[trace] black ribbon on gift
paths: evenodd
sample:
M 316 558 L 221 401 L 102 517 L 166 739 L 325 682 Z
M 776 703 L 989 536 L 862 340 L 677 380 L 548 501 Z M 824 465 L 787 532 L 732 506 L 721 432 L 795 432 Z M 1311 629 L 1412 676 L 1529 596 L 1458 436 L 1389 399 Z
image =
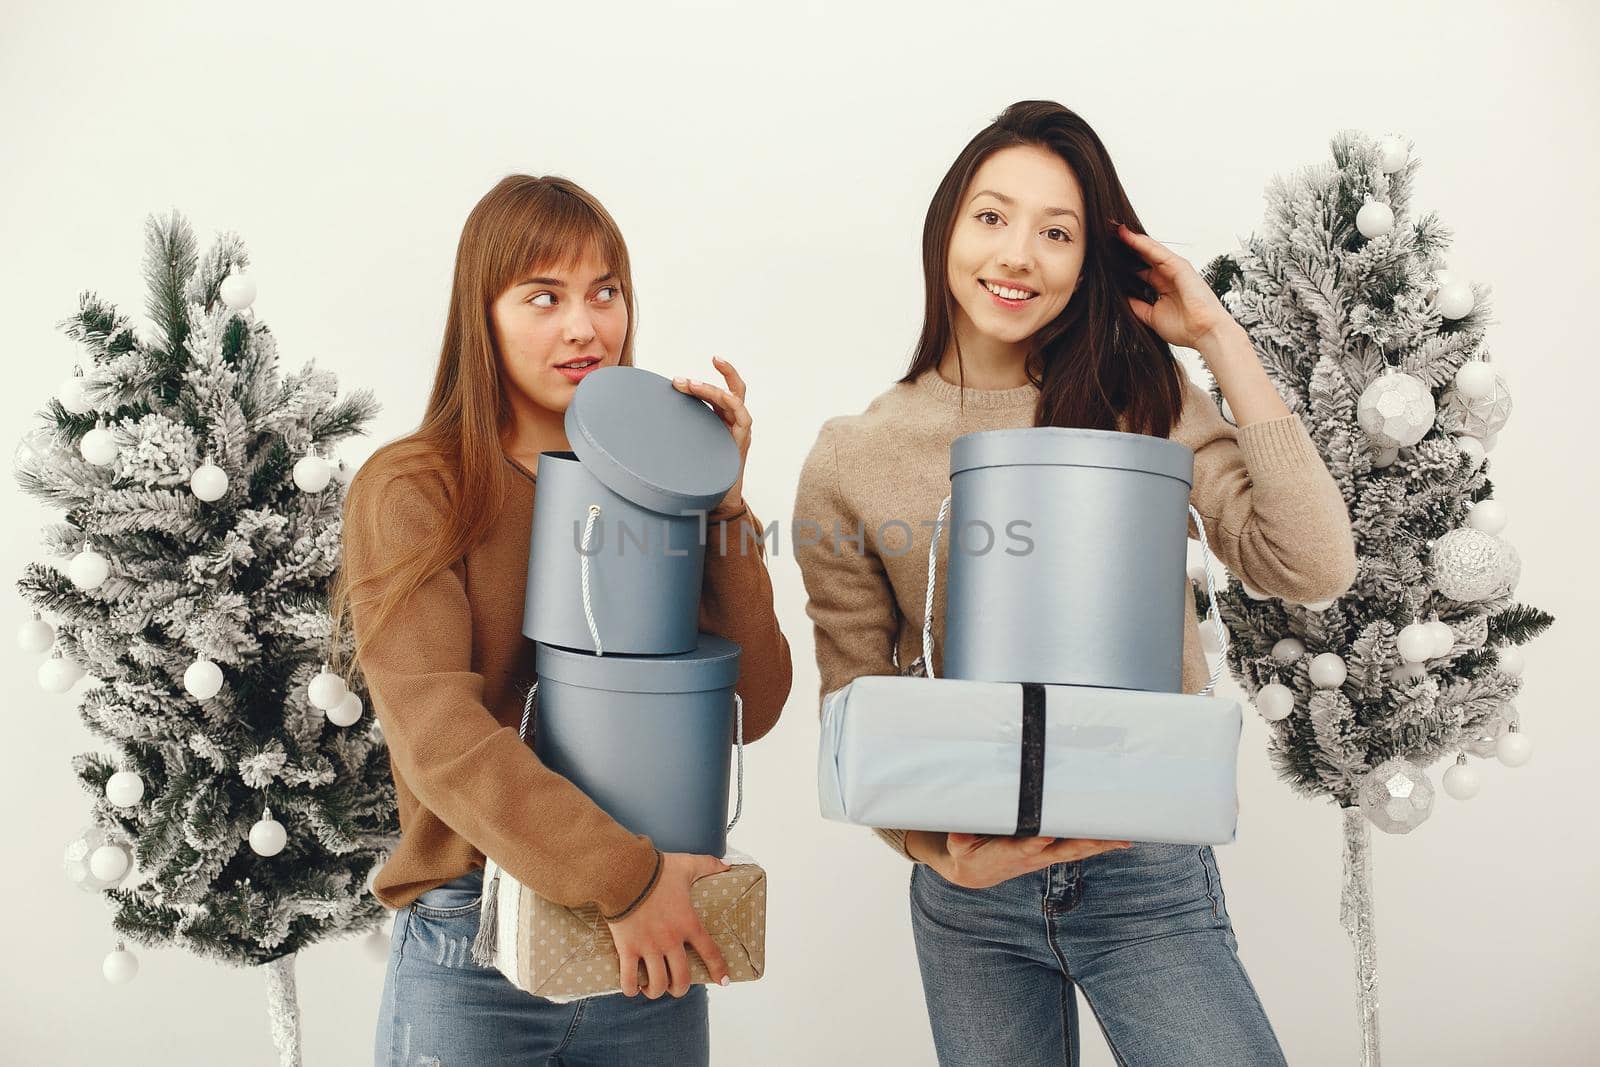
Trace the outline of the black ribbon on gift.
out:
M 1020 750 L 1021 767 L 1016 835 L 1021 836 L 1038 836 L 1042 817 L 1046 693 L 1043 684 L 1022 682 L 1022 732 Z

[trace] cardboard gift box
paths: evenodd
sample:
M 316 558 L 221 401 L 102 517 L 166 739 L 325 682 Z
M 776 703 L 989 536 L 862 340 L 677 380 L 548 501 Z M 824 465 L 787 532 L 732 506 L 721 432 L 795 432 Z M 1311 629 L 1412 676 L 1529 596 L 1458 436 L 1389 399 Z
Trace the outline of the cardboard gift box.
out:
M 1095 687 L 876 675 L 864 676 L 827 695 L 823 707 L 818 769 L 819 806 L 824 817 L 865 826 L 993 834 L 1014 834 L 1214 845 L 1234 841 L 1237 820 L 1236 763 L 1242 720 L 1238 701 L 1218 697 Z

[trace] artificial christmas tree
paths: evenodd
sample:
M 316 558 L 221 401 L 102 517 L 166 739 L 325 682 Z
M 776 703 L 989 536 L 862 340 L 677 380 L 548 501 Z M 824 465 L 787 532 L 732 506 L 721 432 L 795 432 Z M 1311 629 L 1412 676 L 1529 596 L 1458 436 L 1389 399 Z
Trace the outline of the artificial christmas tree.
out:
M 1266 225 L 1239 253 L 1220 257 L 1206 267 L 1206 279 L 1248 334 L 1285 403 L 1304 420 L 1349 508 L 1360 564 L 1354 586 L 1334 603 L 1291 604 L 1247 590 L 1234 578 L 1219 598 L 1229 663 L 1269 724 L 1271 757 L 1280 775 L 1301 795 L 1330 798 L 1343 810 L 1345 856 L 1341 919 L 1356 948 L 1364 1065 L 1379 1063 L 1374 930 L 1371 904 L 1370 827 L 1407 834 L 1429 817 L 1435 795 L 1424 770 L 1441 757 L 1453 761 L 1442 782 L 1447 795 L 1466 800 L 1479 788 L 1467 754 L 1518 766 L 1531 754 L 1512 702 L 1520 686 L 1522 645 L 1554 622 L 1550 614 L 1512 601 L 1521 563 L 1500 535 L 1507 513 L 1493 498 L 1486 457 L 1510 411 L 1510 394 L 1483 351 L 1488 293 L 1442 270 L 1450 234 L 1434 213 L 1411 219 L 1411 183 L 1418 165 L 1404 141 L 1343 132 L 1331 142 L 1333 160 L 1270 185 Z
M 68 378 L 16 452 L 16 475 L 23 489 L 66 513 L 43 534 L 46 552 L 71 559 L 66 574 L 42 562 L 28 565 L 17 587 L 38 612 L 18 633 L 24 649 L 54 652 L 39 673 L 45 689 L 65 693 L 88 671 L 96 680 L 80 697 L 83 722 L 114 751 L 85 753 L 72 765 L 94 800 L 91 825 L 66 850 L 67 873 L 82 888 L 104 894 L 119 941 L 102 968 L 113 983 L 133 978 L 138 961 L 125 944 L 173 944 L 228 964 L 265 967 L 273 1032 L 282 1064 L 301 1062 L 293 974 L 295 953 L 322 940 L 378 928 L 386 912 L 369 890 L 369 872 L 398 837 L 393 786 L 382 739 L 359 723 L 361 699 L 351 692 L 357 717 L 323 711 L 307 691 L 330 643 L 327 590 L 339 562 L 343 480 L 330 480 L 326 450 L 362 429 L 377 407 L 365 389 L 339 400 L 335 375 L 308 366 L 295 375 L 280 375 L 275 339 L 249 308 L 255 296 L 242 241 L 226 233 L 202 259 L 187 221 L 174 214 L 147 220 L 145 271 L 153 333 L 141 339 L 113 306 L 86 291 L 76 314 L 60 324 L 89 356 L 89 367 Z

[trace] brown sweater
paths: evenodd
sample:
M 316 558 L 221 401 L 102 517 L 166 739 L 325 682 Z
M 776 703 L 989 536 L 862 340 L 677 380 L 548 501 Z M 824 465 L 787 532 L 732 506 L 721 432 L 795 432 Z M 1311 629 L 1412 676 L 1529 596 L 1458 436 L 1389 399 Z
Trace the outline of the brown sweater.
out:
M 935 367 L 909 383 L 896 383 L 860 413 L 826 420 L 800 475 L 793 521 L 818 523 L 821 543 L 794 546 L 808 597 L 820 678 L 819 699 L 861 676 L 895 674 L 920 655 L 931 525 L 949 488 L 949 450 L 954 438 L 971 431 L 1031 427 L 1039 390 L 1031 384 L 998 390 L 965 389 L 965 411 L 958 407 L 961 388 L 943 378 Z M 1208 394 L 1186 377 L 1182 413 L 1170 436 L 1195 452 L 1191 501 L 1203 517 L 1212 554 L 1256 591 L 1302 603 L 1337 597 L 1353 584 L 1357 566 L 1350 520 L 1343 498 L 1298 416 L 1293 414 L 1236 428 L 1225 420 Z M 1181 689 L 1197 693 L 1210 679 L 1191 596 L 1186 588 Z M 934 672 L 942 676 L 944 584 L 937 576 L 933 614 Z M 874 831 L 906 858 L 904 830 L 879 828 Z M 887 526 L 880 546 L 874 533 L 889 519 L 900 519 L 914 530 L 909 551 L 904 526 Z M 865 524 L 865 551 L 845 539 Z M 840 531 L 836 554 L 831 543 L 835 523 Z M 937 566 L 942 575 L 947 554 L 940 552 Z
M 389 751 L 402 837 L 374 880 L 374 892 L 389 908 L 405 907 L 425 891 L 479 867 L 489 854 L 514 878 L 551 900 L 571 907 L 592 902 L 613 919 L 636 908 L 656 882 L 660 856 L 647 836 L 627 831 L 565 778 L 546 768 L 519 735 L 524 695 L 534 676 L 534 643 L 521 634 L 535 481 L 534 472 L 507 456 L 507 493 L 487 536 L 450 567 L 432 576 L 395 612 L 364 652 L 360 663 Z M 710 512 L 698 628 L 731 638 L 742 647 L 736 689 L 743 699 L 745 739 L 752 742 L 771 731 L 792 685 L 789 647 L 776 621 L 759 522 L 748 508 Z M 342 564 L 352 579 L 361 578 L 434 534 L 447 505 L 440 475 L 395 477 L 367 462 L 353 478 L 346 501 Z M 377 493 L 383 519 L 374 529 L 352 523 L 352 501 Z M 363 638 L 366 611 L 353 604 L 352 627 Z M 741 538 L 741 523 L 753 528 Z

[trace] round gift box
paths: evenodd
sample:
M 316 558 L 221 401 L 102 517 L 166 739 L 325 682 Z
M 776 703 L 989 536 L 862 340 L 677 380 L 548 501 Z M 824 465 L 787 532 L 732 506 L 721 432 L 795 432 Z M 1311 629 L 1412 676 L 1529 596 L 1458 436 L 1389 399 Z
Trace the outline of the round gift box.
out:
M 968 433 L 951 445 L 951 508 L 946 527 L 948 566 L 943 663 L 944 677 L 1181 692 L 1183 613 L 1188 610 L 1186 576 L 1188 505 L 1193 473 L 1193 452 L 1180 443 L 1147 435 L 1064 427 L 1036 427 Z
M 628 830 L 648 835 L 661 851 L 722 856 L 726 850 L 731 752 L 735 739 L 734 695 L 740 650 L 736 641 L 702 632 L 692 652 L 668 656 L 599 656 L 536 643 L 537 709 L 532 728 L 535 751 L 546 766 L 567 778 Z
M 536 468 L 537 488 L 531 523 L 523 634 L 536 641 L 591 652 L 661 655 L 688 652 L 696 647 L 704 558 L 703 515 L 719 502 L 738 478 L 739 450 L 723 421 L 704 402 L 673 389 L 668 379 L 634 367 L 612 366 L 593 371 L 578 384 L 563 419 L 571 450 L 541 452 Z M 586 555 L 589 573 L 588 613 L 585 608 L 581 563 Z M 583 537 L 593 505 L 601 508 L 586 543 Z M 589 625 L 591 613 L 601 643 L 597 650 Z

